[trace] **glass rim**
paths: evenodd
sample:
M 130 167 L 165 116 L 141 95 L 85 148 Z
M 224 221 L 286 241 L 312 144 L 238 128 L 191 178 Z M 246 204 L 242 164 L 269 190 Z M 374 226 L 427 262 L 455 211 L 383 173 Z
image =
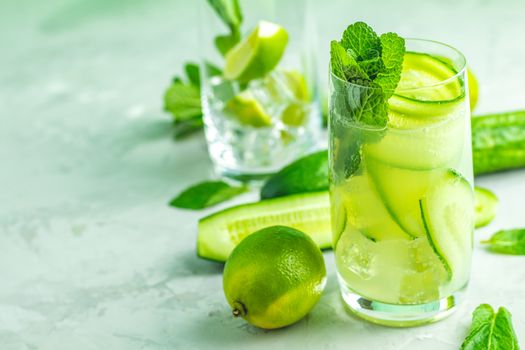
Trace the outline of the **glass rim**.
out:
M 439 46 L 444 47 L 452 51 L 460 58 L 461 62 L 460 67 L 454 75 L 438 82 L 434 83 L 430 85 L 425 85 L 413 88 L 399 90 L 395 89 L 398 93 L 409 92 L 414 92 L 424 90 L 431 88 L 435 88 L 447 84 L 461 76 L 464 75 L 467 67 L 466 59 L 462 52 L 452 46 L 435 40 L 418 38 L 409 37 L 404 39 L 411 42 L 431 43 Z M 329 63 L 329 71 L 331 78 L 339 81 L 344 84 L 358 88 L 362 89 L 371 90 L 378 90 L 381 88 L 367 86 L 354 83 L 344 80 L 339 77 L 333 73 L 331 67 L 331 63 Z

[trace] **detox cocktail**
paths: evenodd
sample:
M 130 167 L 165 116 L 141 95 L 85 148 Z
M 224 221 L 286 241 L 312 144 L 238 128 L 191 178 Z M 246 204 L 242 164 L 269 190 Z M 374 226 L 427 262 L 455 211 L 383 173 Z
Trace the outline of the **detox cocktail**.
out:
M 356 23 L 348 28 L 341 41 L 332 43 L 330 81 L 330 189 L 333 239 L 338 275 L 343 298 L 352 310 L 369 321 L 396 326 L 408 326 L 432 321 L 447 315 L 457 303 L 469 279 L 472 245 L 473 219 L 472 163 L 470 132 L 470 116 L 464 58 L 458 51 L 446 45 L 430 41 L 402 39 L 391 33 L 378 36 L 365 24 Z

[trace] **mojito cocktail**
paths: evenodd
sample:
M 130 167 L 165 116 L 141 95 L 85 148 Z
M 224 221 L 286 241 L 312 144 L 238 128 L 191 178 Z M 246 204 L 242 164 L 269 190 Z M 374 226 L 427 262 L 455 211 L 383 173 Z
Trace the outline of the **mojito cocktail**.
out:
M 334 73 L 334 52 L 339 49 L 332 47 L 330 119 L 330 186 L 333 239 L 338 275 L 343 297 L 349 307 L 359 315 L 374 322 L 396 326 L 407 326 L 433 321 L 449 313 L 456 304 L 469 279 L 472 245 L 473 219 L 472 162 L 471 158 L 470 117 L 464 57 L 457 51 L 445 45 L 429 41 L 406 39 L 399 79 L 394 91 L 389 91 L 372 80 L 345 79 L 348 74 L 362 74 L 342 69 L 343 75 Z

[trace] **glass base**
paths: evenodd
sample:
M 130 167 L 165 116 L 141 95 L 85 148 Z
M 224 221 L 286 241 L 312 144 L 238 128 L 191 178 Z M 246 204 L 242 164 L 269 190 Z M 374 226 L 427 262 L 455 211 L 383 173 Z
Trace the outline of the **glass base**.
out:
M 429 303 L 409 305 L 389 304 L 367 299 L 346 288 L 343 284 L 340 284 L 341 294 L 344 301 L 349 310 L 359 317 L 369 322 L 381 325 L 393 327 L 410 327 L 422 325 L 435 322 L 450 316 L 456 309 L 458 305 L 462 302 L 466 287 L 455 293 L 447 297 Z

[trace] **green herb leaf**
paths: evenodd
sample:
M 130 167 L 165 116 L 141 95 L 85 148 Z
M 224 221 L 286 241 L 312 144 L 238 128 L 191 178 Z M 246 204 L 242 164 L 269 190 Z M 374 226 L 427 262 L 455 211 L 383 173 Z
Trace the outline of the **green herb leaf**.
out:
M 247 191 L 246 186 L 232 186 L 222 181 L 205 181 L 192 186 L 182 192 L 176 197 L 170 201 L 169 205 L 173 207 L 188 209 L 201 209 L 212 206 L 232 198 Z
M 359 123 L 384 129 L 388 121 L 388 99 L 393 93 L 400 79 L 403 59 L 405 51 L 404 39 L 393 33 L 387 33 L 379 36 L 366 24 L 362 22 L 357 22 L 347 27 L 340 42 L 335 41 L 331 42 L 331 67 L 333 74 L 343 80 L 354 84 L 333 83 L 334 93 L 332 97 L 333 111 L 342 118 L 346 118 Z
M 369 78 L 365 71 L 358 65 L 356 61 L 338 41 L 332 41 L 330 55 L 331 53 L 331 67 L 332 71 L 336 76 L 345 81 L 353 81 L 357 79 L 369 80 Z
M 214 43 L 219 52 L 224 56 L 225 56 L 228 51 L 232 48 L 239 42 L 241 37 L 239 33 L 237 32 L 231 34 L 225 35 L 220 35 L 215 37 Z
M 393 94 L 400 80 L 405 49 L 405 40 L 394 33 L 386 33 L 381 35 L 380 39 L 382 48 L 381 60 L 384 68 L 378 73 L 374 82 L 381 86 L 387 99 Z
M 314 192 L 328 189 L 328 154 L 326 150 L 322 150 L 302 157 L 292 162 L 270 177 L 263 186 L 260 193 L 261 199 L 273 198 L 297 193 Z
M 184 69 L 187 77 L 191 84 L 196 86 L 200 88 L 200 70 L 198 65 L 190 62 L 185 64 Z
M 359 62 L 377 58 L 381 56 L 381 43 L 379 38 L 372 28 L 363 22 L 357 22 L 347 27 L 343 34 L 341 42 L 342 46 Z
M 240 41 L 241 37 L 240 33 L 240 29 L 243 19 L 240 7 L 238 0 L 208 0 L 208 2 L 212 7 L 220 18 L 226 25 L 230 29 L 230 33 L 226 35 L 217 35 L 214 41 L 216 47 L 223 56 Z
M 208 2 L 212 7 L 215 11 L 219 17 L 226 25 L 230 29 L 231 33 L 238 33 L 241 24 L 243 19 L 238 0 L 208 0 Z
M 482 242 L 489 245 L 489 249 L 495 252 L 504 254 L 517 255 L 525 255 L 525 229 L 513 229 L 511 230 L 503 230 L 499 231 L 493 235 L 490 239 Z
M 482 304 L 476 308 L 473 314 L 473 319 L 469 334 L 461 345 L 461 350 L 519 350 L 517 338 L 512 325 L 512 321 L 510 312 L 501 306 L 496 314 L 489 304 Z
M 222 75 L 222 70 L 211 62 L 206 61 L 204 67 L 208 76 L 209 77 L 218 76 Z
M 179 80 L 173 82 L 171 86 L 167 90 L 164 97 L 164 106 L 165 110 L 171 113 L 176 121 L 181 121 L 196 118 L 202 116 L 199 87 L 192 84 L 186 84 Z

